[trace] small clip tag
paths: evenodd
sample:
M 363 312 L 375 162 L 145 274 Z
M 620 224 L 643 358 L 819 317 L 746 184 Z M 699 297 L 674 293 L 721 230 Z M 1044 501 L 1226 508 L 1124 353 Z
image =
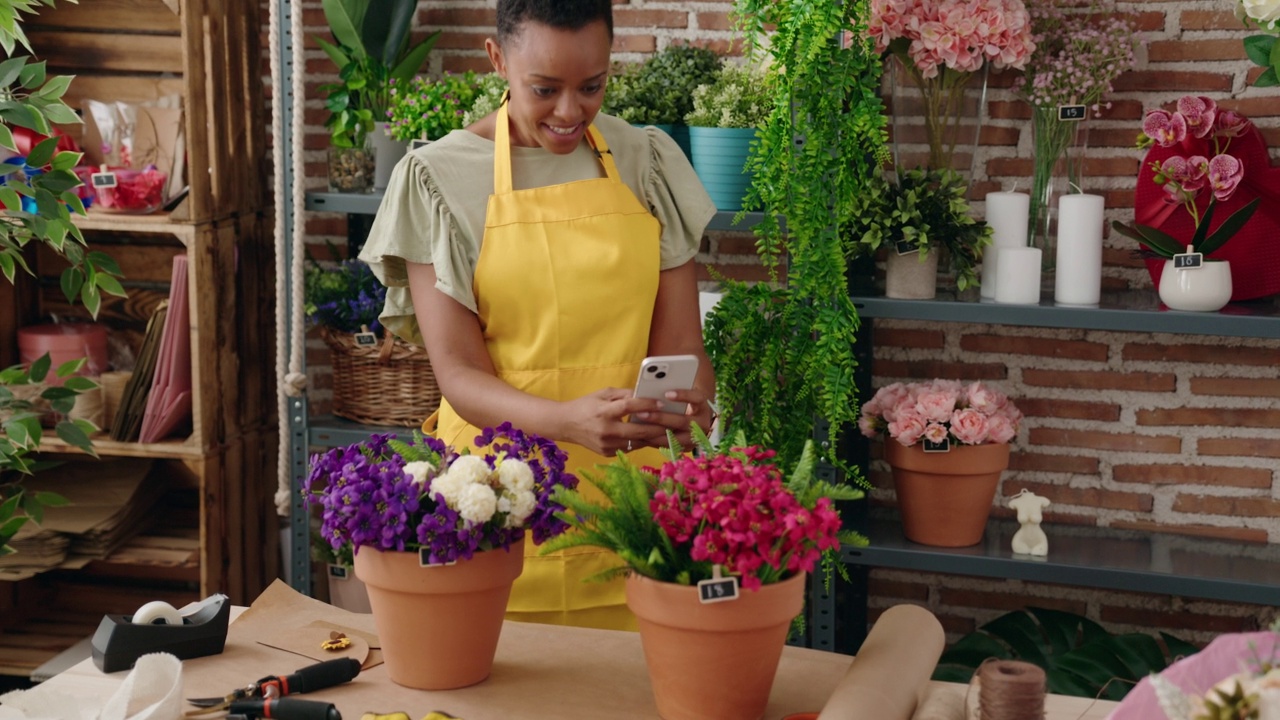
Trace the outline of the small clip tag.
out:
M 720 565 L 714 565 L 713 570 L 713 578 L 697 582 L 700 603 L 705 604 L 729 601 L 738 599 L 739 595 L 738 579 L 734 576 L 723 576 Z
M 1173 257 L 1174 267 L 1181 270 L 1194 269 L 1200 269 L 1203 265 L 1203 253 L 1195 252 L 1175 254 Z
M 1058 121 L 1069 121 L 1073 122 L 1087 120 L 1087 106 L 1083 105 L 1063 105 L 1058 107 Z
M 328 576 L 331 578 L 344 581 L 349 579 L 350 575 L 350 569 L 346 566 L 335 564 L 328 564 Z
M 426 548 L 419 548 L 419 561 L 421 567 L 446 567 L 458 564 L 456 560 L 442 563 L 434 563 L 430 561 L 430 550 Z
M 944 438 L 942 442 L 935 443 L 925 439 L 922 441 L 923 451 L 926 453 L 944 453 L 949 452 L 951 448 L 949 438 Z
M 895 249 L 897 254 L 901 256 L 917 253 L 920 251 L 919 246 L 915 243 L 905 240 L 895 242 Z
M 409 147 L 410 151 L 415 150 L 426 145 L 430 144 L 431 140 L 426 140 L 419 138 L 415 138 L 410 140 Z
M 373 332 L 367 331 L 354 333 L 355 344 L 360 347 L 375 347 L 378 343 L 377 337 Z
M 117 178 L 115 173 L 111 172 L 101 172 L 91 174 L 91 184 L 96 189 L 107 189 L 117 187 Z

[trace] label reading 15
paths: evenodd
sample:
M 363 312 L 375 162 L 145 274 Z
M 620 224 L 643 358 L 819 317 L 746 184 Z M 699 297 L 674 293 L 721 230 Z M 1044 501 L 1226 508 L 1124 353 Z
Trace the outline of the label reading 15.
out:
M 1087 106 L 1083 105 L 1063 105 L 1058 108 L 1058 117 L 1059 121 L 1081 121 L 1087 119 Z

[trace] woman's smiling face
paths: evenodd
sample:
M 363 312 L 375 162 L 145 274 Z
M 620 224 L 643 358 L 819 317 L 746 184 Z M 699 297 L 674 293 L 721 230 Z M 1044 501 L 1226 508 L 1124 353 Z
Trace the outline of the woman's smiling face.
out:
M 541 147 L 558 154 L 567 154 L 575 149 L 601 107 L 608 76 L 611 42 L 605 21 L 593 22 L 577 30 L 564 30 L 533 21 L 525 23 L 502 47 L 490 39 L 485 45 L 497 72 L 508 80 L 510 88 L 509 114 L 512 143 L 519 146 Z

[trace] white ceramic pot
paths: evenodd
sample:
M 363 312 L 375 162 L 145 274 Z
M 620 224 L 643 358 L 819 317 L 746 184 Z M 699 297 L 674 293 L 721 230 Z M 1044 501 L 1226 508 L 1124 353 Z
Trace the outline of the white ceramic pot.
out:
M 1233 291 L 1230 262 L 1206 260 L 1201 267 L 1189 269 L 1175 269 L 1173 260 L 1165 260 L 1158 291 L 1161 301 L 1172 310 L 1211 312 L 1219 310 L 1229 302 Z
M 376 166 L 374 180 L 374 190 L 383 190 L 387 187 L 392 171 L 401 158 L 406 154 L 408 147 L 408 141 L 399 141 L 387 134 L 387 122 L 375 123 L 375 130 L 371 135 L 371 139 L 375 152 L 375 158 Z

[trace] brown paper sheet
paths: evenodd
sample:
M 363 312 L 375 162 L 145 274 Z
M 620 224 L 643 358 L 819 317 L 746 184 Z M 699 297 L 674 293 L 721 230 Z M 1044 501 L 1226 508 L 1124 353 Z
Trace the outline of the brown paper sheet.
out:
M 329 640 L 334 632 L 342 632 L 314 626 L 277 628 L 273 634 L 258 641 L 262 644 L 288 651 L 317 662 L 341 658 L 351 658 L 361 663 L 362 669 L 367 669 L 371 666 L 366 664 L 371 650 L 367 641 L 353 634 L 345 633 L 350 646 L 340 650 L 327 650 L 322 647 L 323 643 Z
M 887 610 L 876 622 L 859 652 L 820 713 L 819 720 L 847 720 L 851 718 L 875 718 L 879 720 L 911 720 L 945 645 L 945 635 L 940 623 L 927 609 L 911 605 L 899 605 Z
M 965 688 L 961 686 L 950 685 L 946 686 L 934 683 L 926 690 L 919 706 L 912 717 L 912 720 L 966 720 L 965 699 Z

